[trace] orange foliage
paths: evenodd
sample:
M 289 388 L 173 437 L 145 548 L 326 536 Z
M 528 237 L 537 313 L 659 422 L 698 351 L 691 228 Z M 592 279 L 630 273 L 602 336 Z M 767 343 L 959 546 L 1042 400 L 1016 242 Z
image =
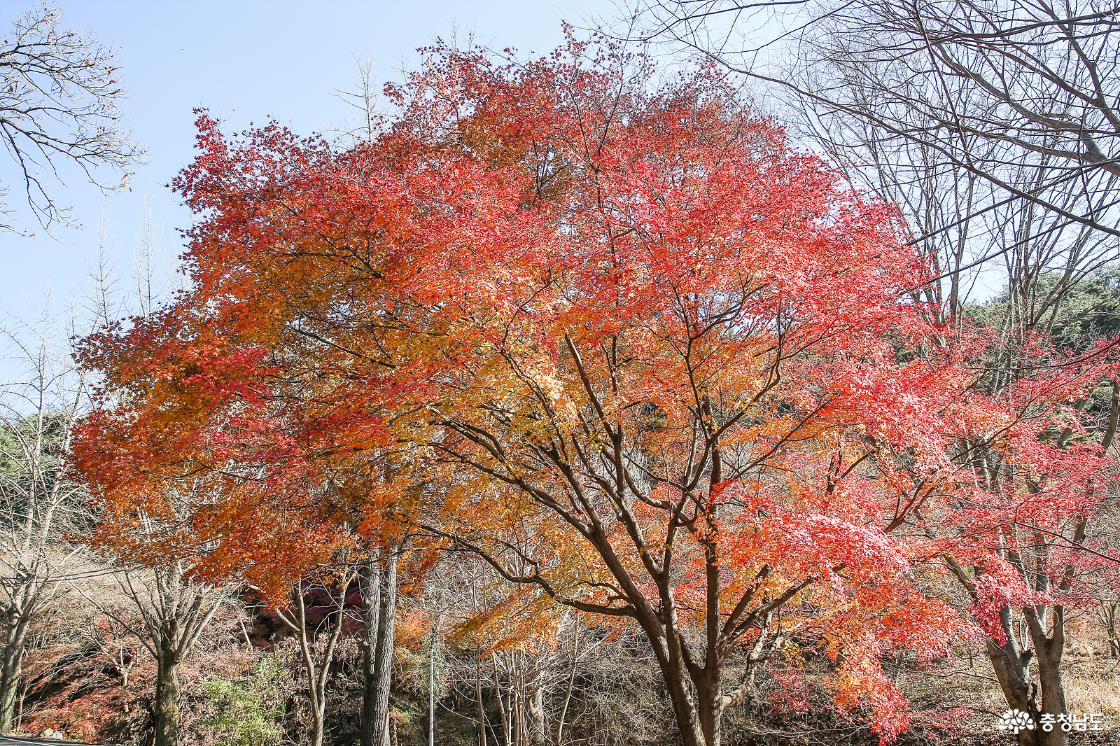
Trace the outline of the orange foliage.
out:
M 102 407 L 86 421 L 75 451 L 108 517 L 97 540 L 138 559 L 191 550 L 204 574 L 239 575 L 276 590 L 353 538 L 415 529 L 486 557 L 507 579 L 528 585 L 472 626 L 500 646 L 530 633 L 524 621 L 546 613 L 502 615 L 548 599 L 644 629 L 665 674 L 687 744 L 712 729 L 672 677 L 689 677 L 700 691 L 740 649 L 812 638 L 833 665 L 831 689 L 840 708 L 863 708 L 885 738 L 907 727 L 908 706 L 881 666 L 891 656 L 941 657 L 970 623 L 930 590 L 947 552 L 982 552 L 980 545 L 941 527 L 971 520 L 979 531 L 997 531 L 1023 483 L 992 493 L 978 487 L 963 443 L 981 439 L 1041 474 L 1048 495 L 1079 495 L 1059 515 L 1087 507 L 1102 454 L 1083 447 L 1059 455 L 1043 436 L 1055 420 L 1077 418 L 1066 403 L 1112 371 L 1099 365 L 1041 373 L 997 399 L 978 391 L 972 361 L 984 343 L 935 326 L 913 293 L 929 269 L 906 243 L 894 209 L 854 191 L 820 159 L 791 149 L 780 126 L 751 112 L 715 72 L 704 69 L 651 90 L 651 67 L 612 48 L 571 45 L 527 64 L 437 48 L 423 71 L 392 92 L 401 110 L 377 140 L 343 152 L 272 125 L 228 140 L 208 114 L 199 115 L 198 158 L 174 183 L 200 221 L 189 231 L 189 288 L 165 310 L 87 339 L 81 357 L 105 376 Z

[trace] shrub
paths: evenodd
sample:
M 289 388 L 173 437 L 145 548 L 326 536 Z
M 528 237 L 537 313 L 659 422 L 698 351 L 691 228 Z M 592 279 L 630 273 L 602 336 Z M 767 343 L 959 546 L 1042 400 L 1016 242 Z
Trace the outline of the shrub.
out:
M 202 729 L 213 738 L 214 746 L 272 746 L 281 743 L 283 735 L 282 725 L 285 709 L 282 683 L 285 673 L 280 663 L 274 655 L 264 655 L 252 668 L 246 677 L 232 681 L 217 679 L 206 682 L 204 689 L 209 714 L 201 721 Z

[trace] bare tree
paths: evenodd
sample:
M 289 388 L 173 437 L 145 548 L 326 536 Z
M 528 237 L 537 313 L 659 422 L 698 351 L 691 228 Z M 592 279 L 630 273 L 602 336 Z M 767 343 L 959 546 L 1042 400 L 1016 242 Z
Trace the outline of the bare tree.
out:
M 381 118 L 377 111 L 377 96 L 375 78 L 375 67 L 372 59 L 368 57 L 357 61 L 358 80 L 356 90 L 338 91 L 339 98 L 350 107 L 357 111 L 361 119 L 355 126 L 340 133 L 344 139 L 352 141 L 356 144 L 372 142 L 377 136 L 381 122 Z
M 153 746 L 177 746 L 180 736 L 180 667 L 221 608 L 228 603 L 235 590 L 231 584 L 220 585 L 197 578 L 196 567 L 211 548 L 206 543 L 190 545 L 167 538 L 180 535 L 189 520 L 189 507 L 207 487 L 204 481 L 197 480 L 181 489 L 168 485 L 161 505 L 155 508 L 139 504 L 127 519 L 101 513 L 90 542 L 115 569 L 114 577 L 131 613 L 124 613 L 119 606 L 100 603 L 83 588 L 76 588 L 79 594 L 139 640 L 155 663 L 157 676 L 152 705 Z
M 792 118 L 805 137 L 824 150 L 845 169 L 851 181 L 899 207 L 915 243 L 929 259 L 934 275 L 913 289 L 915 296 L 931 304 L 940 321 L 959 321 L 965 306 L 1004 290 L 1017 302 L 1009 305 L 1005 337 L 1021 340 L 1032 331 L 1052 326 L 1064 299 L 1082 282 L 1120 258 L 1120 244 L 1112 237 L 1083 224 L 1073 223 L 1037 202 L 1005 195 L 975 173 L 946 161 L 927 143 L 883 140 L 865 119 L 829 120 L 814 101 L 796 100 Z M 1061 177 L 1062 169 L 1050 156 L 1031 156 L 1007 171 L 1019 182 L 1041 184 Z M 1075 189 L 1053 194 L 1054 203 L 1064 209 L 1075 209 L 1086 200 Z M 1103 210 L 1108 194 L 1094 194 L 1088 204 Z
M 919 291 L 955 322 L 961 319 L 973 285 L 984 271 L 987 282 L 1001 285 L 1001 301 L 984 312 L 997 340 L 985 382 L 994 391 L 1002 390 L 1020 374 L 1025 362 L 1019 350 L 1037 333 L 1053 335 L 1064 319 L 1067 302 L 1081 286 L 1117 258 L 1116 239 L 1081 223 L 1072 222 L 1035 201 L 1018 198 L 1008 200 L 971 172 L 946 163 L 924 144 L 912 142 L 883 143 L 860 119 L 843 127 L 822 127 L 821 120 L 811 115 L 803 117 L 821 142 L 872 190 L 899 204 L 934 265 L 936 276 Z M 986 642 L 987 653 L 1008 705 L 1039 714 L 1057 715 L 1064 711 L 1065 699 L 1061 663 L 1067 632 L 1066 609 L 1059 603 L 1001 610 L 1000 635 Z M 1083 520 L 1065 523 L 1059 534 L 1044 535 L 1029 528 L 1008 527 L 1012 535 L 1024 530 L 1024 540 L 1037 551 L 1006 558 L 1021 570 L 1023 583 L 1045 597 L 1051 589 L 1047 575 L 1042 570 L 1056 553 L 1084 542 L 1093 528 Z M 1025 157 L 1017 173 L 1020 181 L 1041 183 L 1061 172 L 1049 154 Z M 953 573 L 971 595 L 975 593 L 980 570 L 951 563 Z M 1106 450 L 1112 442 L 1116 412 L 1101 412 L 1101 444 Z M 1020 733 L 1022 742 L 1065 742 L 1061 731 Z M 1087 197 L 1072 190 L 1052 196 L 1059 206 L 1073 208 Z M 1082 582 L 1071 565 L 1064 583 Z M 1108 199 L 1108 195 L 1096 194 L 1092 200 Z
M 336 649 L 345 625 L 347 591 L 355 576 L 354 570 L 348 568 L 329 582 L 301 582 L 291 593 L 292 600 L 289 608 L 276 610 L 277 617 L 295 636 L 308 685 L 308 695 L 312 718 L 312 746 L 323 746 L 325 735 L 325 719 L 330 672 Z M 307 601 L 310 594 L 328 598 L 326 609 L 319 605 L 309 614 Z
M 843 126 L 853 118 L 868 124 L 882 143 L 917 143 L 928 149 L 942 167 L 950 166 L 978 177 L 1007 197 L 1030 201 L 1072 223 L 1086 226 L 1115 238 L 1120 236 L 1115 209 L 1120 172 L 1120 31 L 1116 4 L 1110 0 L 895 0 L 851 0 L 805 5 L 776 25 L 781 30 L 759 38 L 758 8 L 772 9 L 781 3 L 746 4 L 727 0 L 652 2 L 645 37 L 666 40 L 700 53 L 767 86 L 813 104 L 829 126 Z M 1041 183 L 1020 168 L 1032 159 L 1045 159 L 1055 173 Z M 1070 205 L 1071 192 L 1082 198 Z
M 29 633 L 32 623 L 55 609 L 67 590 L 66 581 L 81 575 L 84 556 L 69 536 L 87 530 L 91 521 L 85 509 L 85 491 L 71 476 L 66 466 L 71 426 L 85 403 L 86 391 L 84 377 L 67 362 L 54 356 L 45 334 L 30 342 L 11 332 L 7 335 L 19 358 L 28 368 L 28 376 L 0 387 L 0 615 L 0 732 L 9 733 L 15 725 L 17 699 L 21 685 L 23 660 L 29 646 Z
M 179 676 L 180 666 L 229 596 L 229 589 L 195 581 L 189 576 L 189 565 L 185 561 L 172 559 L 151 568 L 121 571 L 115 576 L 121 591 L 133 608 L 134 614 L 123 614 L 120 609 L 98 604 L 100 610 L 120 627 L 134 635 L 156 663 L 157 677 L 152 707 L 152 719 L 155 746 L 175 746 L 179 740 L 181 682 Z
M 479 745 L 528 746 L 543 744 L 635 744 L 658 740 L 653 734 L 666 725 L 659 719 L 656 698 L 660 696 L 653 654 L 635 629 L 615 627 L 609 633 L 573 609 L 553 608 L 547 614 L 534 604 L 536 593 L 520 594 L 487 566 L 468 554 L 456 554 L 437 565 L 426 586 L 425 601 L 444 634 L 435 635 L 440 652 L 440 678 L 445 682 L 443 699 L 473 706 L 473 713 L 455 711 L 459 719 L 474 719 Z
M 0 41 L 0 140 L 14 165 L 29 208 L 43 227 L 67 220 L 68 208 L 58 201 L 53 188 L 64 180 L 65 170 L 75 170 L 102 190 L 117 186 L 101 174 L 106 170 L 123 177 L 139 153 L 122 127 L 118 104 L 123 95 L 112 53 L 93 40 L 60 26 L 61 14 L 57 9 L 45 7 L 28 12 L 16 20 L 7 37 Z

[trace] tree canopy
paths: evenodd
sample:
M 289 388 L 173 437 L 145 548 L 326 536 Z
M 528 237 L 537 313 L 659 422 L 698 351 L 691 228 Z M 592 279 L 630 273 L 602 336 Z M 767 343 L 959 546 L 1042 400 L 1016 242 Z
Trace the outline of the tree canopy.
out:
M 751 696 L 755 668 L 782 668 L 792 696 L 804 684 L 797 656 L 820 656 L 830 673 L 812 683 L 889 739 L 909 726 L 911 708 L 882 666 L 901 655 L 924 662 L 948 655 L 953 637 L 988 632 L 1002 604 L 1039 593 L 1018 581 L 1013 566 L 1034 549 L 1005 553 L 1023 523 L 1046 531 L 1094 512 L 1104 495 L 1105 460 L 1077 405 L 1114 372 L 1107 341 L 1072 355 L 1032 339 L 1035 366 L 999 390 L 977 386 L 988 339 L 984 328 L 947 329 L 916 292 L 933 272 L 911 245 L 894 208 L 852 189 L 824 160 L 791 147 L 780 125 L 753 112 L 719 73 L 705 67 L 652 86 L 657 68 L 612 46 L 574 42 L 529 62 L 437 46 L 420 72 L 390 91 L 399 109 L 374 140 L 343 151 L 272 125 L 229 138 L 204 111 L 198 118 L 198 157 L 173 184 L 198 217 L 186 256 L 190 286 L 164 309 L 86 339 L 81 358 L 105 377 L 99 406 L 80 429 L 76 460 L 108 516 L 99 541 L 139 558 L 190 553 L 201 576 L 243 576 L 277 597 L 307 570 L 346 543 L 409 530 L 482 557 L 520 589 L 519 613 L 541 613 L 556 603 L 642 630 L 653 649 L 685 744 L 719 744 L 722 712 Z M 1038 561 L 1059 579 L 1046 592 L 1076 602 L 1078 562 L 1062 551 Z M 972 609 L 954 609 L 941 582 L 965 566 L 983 568 L 969 583 Z

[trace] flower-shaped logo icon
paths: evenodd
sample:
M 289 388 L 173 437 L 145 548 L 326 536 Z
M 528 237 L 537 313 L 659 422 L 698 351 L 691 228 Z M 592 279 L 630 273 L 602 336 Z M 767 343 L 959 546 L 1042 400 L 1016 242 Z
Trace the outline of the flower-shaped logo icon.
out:
M 998 727 L 1001 731 L 1009 732 L 1015 734 L 1025 730 L 1033 730 L 1035 727 L 1035 723 L 1032 717 L 1026 712 L 1016 708 L 1012 708 L 1000 716 Z

